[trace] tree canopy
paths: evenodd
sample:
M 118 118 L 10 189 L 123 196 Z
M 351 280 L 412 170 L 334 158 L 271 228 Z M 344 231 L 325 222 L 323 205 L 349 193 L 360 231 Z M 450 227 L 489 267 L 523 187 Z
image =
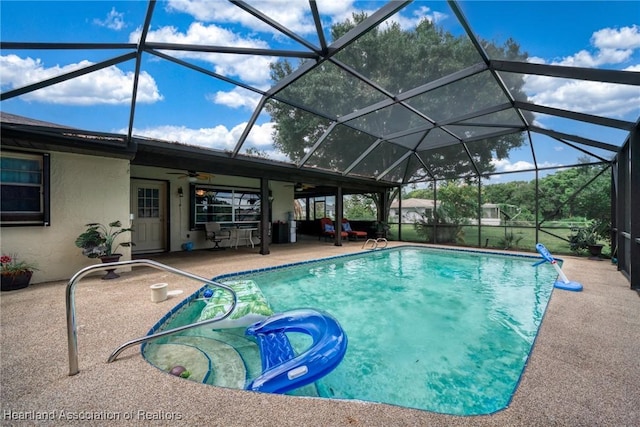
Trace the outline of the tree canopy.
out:
M 609 224 L 611 220 L 611 188 L 610 175 L 606 173 L 607 164 L 588 164 L 586 158 L 579 160 L 585 165 L 568 169 L 560 170 L 539 179 L 538 186 L 539 221 L 578 218 L 590 220 L 597 219 Z M 482 203 L 507 204 L 516 206 L 521 209 L 518 219 L 531 221 L 535 220 L 536 204 L 536 189 L 535 181 L 514 181 L 482 186 Z M 465 200 L 471 204 L 477 204 L 477 188 L 466 184 L 458 180 L 450 180 L 439 187 L 436 197 L 444 203 Z M 421 188 L 404 193 L 403 198 L 416 198 L 433 199 L 433 188 Z M 477 216 L 477 208 L 464 211 L 469 218 Z
M 424 19 L 414 29 L 406 30 L 396 23 L 373 29 L 348 46 L 335 56 L 335 61 L 325 61 L 316 69 L 288 85 L 275 96 L 281 101 L 272 100 L 265 106 L 275 124 L 274 144 L 293 161 L 300 161 L 337 118 L 481 62 L 479 54 L 465 35 L 455 36 Z M 396 132 L 413 129 L 423 129 L 415 144 L 383 142 L 356 165 L 356 171 L 365 175 L 378 176 L 409 150 L 416 149 L 427 168 L 417 161 L 408 161 L 385 177 L 395 182 L 436 178 L 449 178 L 474 174 L 486 174 L 496 171 L 492 160 L 507 158 L 510 149 L 521 146 L 525 141 L 520 133 L 468 143 L 465 148 L 454 140 L 450 147 L 417 150 L 427 128 L 442 117 L 456 117 L 470 111 L 504 103 L 508 98 L 494 85 L 487 85 L 486 75 L 478 74 L 407 99 L 406 106 L 395 104 L 336 126 L 308 160 L 311 165 L 331 170 L 343 171 L 376 141 Z M 526 56 L 511 38 L 502 47 L 487 41 L 482 42 L 487 51 L 499 51 L 502 58 L 523 60 Z M 332 26 L 331 37 L 335 41 L 368 17 L 363 12 Z M 276 83 L 295 71 L 297 65 L 285 59 L 271 64 L 271 77 Z M 507 87 L 524 97 L 522 78 L 507 75 L 503 78 Z M 353 70 L 387 92 L 386 94 L 352 76 L 346 69 Z M 433 128 L 433 134 L 444 133 L 440 128 Z

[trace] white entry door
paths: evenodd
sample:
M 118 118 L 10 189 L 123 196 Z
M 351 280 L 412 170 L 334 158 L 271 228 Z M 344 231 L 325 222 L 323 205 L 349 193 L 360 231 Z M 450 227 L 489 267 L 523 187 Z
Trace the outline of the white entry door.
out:
M 157 252 L 166 250 L 166 183 L 158 181 L 142 180 L 132 180 L 131 185 L 131 211 L 134 215 L 133 222 L 132 241 L 136 244 L 132 248 L 132 253 Z

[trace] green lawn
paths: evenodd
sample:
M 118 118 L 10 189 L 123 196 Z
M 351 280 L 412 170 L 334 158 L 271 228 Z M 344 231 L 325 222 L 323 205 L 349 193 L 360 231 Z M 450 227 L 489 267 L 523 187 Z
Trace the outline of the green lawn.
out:
M 475 226 L 464 226 L 461 236 L 459 236 L 464 240 L 457 243 L 462 246 L 483 247 L 498 249 L 505 249 L 505 231 L 508 238 L 512 233 L 514 238 L 509 249 L 535 252 L 536 238 L 536 228 L 523 227 L 499 227 L 482 226 L 480 240 L 478 239 L 479 227 Z M 551 254 L 572 254 L 568 242 L 540 230 L 539 235 L 539 242 L 545 245 Z M 410 242 L 425 242 L 425 238 L 418 236 L 412 224 L 402 224 L 402 240 Z M 541 230 L 566 238 L 570 235 L 570 228 L 543 228 Z M 394 224 L 390 228 L 391 239 L 397 239 L 398 233 L 398 225 Z M 610 247 L 606 244 L 602 254 L 606 256 L 610 253 Z

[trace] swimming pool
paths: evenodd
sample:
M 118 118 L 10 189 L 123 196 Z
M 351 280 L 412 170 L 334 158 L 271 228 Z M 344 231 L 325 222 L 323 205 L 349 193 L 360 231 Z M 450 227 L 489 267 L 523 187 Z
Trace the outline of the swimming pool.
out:
M 537 257 L 500 255 L 491 253 L 406 246 L 339 257 L 242 274 L 226 275 L 215 279 L 222 282 L 248 278 L 258 285 L 275 312 L 304 307 L 317 308 L 331 313 L 341 324 L 349 338 L 349 347 L 342 363 L 331 373 L 317 382 L 293 393 L 341 399 L 356 399 L 391 404 L 449 414 L 464 415 L 490 414 L 507 406 L 522 374 L 553 288 L 556 272 L 548 263 L 533 269 Z M 203 368 L 192 379 L 226 387 L 243 388 L 247 380 L 260 373 L 259 356 L 254 344 L 244 336 L 244 330 L 239 328 L 215 331 L 210 328 L 184 331 L 185 336 L 164 339 L 143 349 L 146 359 L 160 367 L 180 362 Z M 163 323 L 163 328 L 194 322 L 202 309 L 201 301 L 194 301 L 198 295 L 194 294 Z

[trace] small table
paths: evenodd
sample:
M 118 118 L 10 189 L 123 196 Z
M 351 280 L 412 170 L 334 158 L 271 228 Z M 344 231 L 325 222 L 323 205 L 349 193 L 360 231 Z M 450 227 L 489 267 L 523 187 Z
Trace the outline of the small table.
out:
M 235 247 L 237 250 L 240 240 L 242 239 L 247 241 L 247 246 L 250 242 L 252 248 L 256 247 L 252 238 L 253 231 L 257 231 L 259 229 L 256 227 L 238 227 L 240 228 L 231 229 L 233 233 L 235 233 L 236 242 L 235 243 Z

